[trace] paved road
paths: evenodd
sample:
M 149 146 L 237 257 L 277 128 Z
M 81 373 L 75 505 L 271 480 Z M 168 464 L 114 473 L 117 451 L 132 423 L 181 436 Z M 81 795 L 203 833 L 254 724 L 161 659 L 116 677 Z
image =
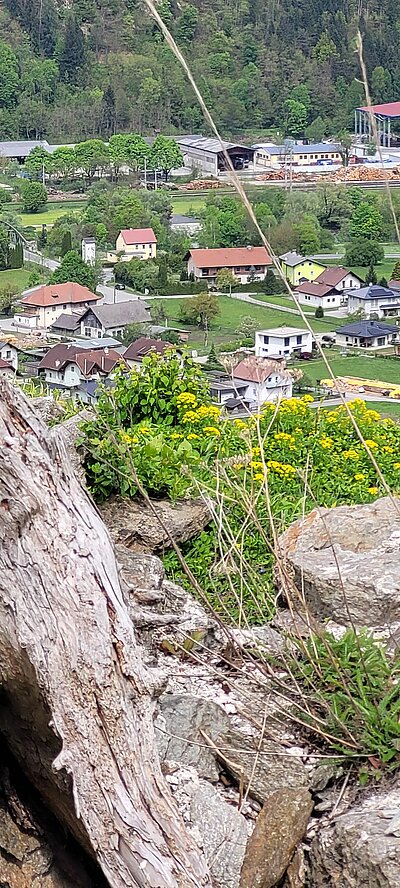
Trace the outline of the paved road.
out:
M 343 260 L 345 253 L 345 249 L 341 252 L 337 252 L 333 253 L 332 252 L 326 253 L 315 254 L 310 258 L 318 260 L 332 260 L 330 259 L 339 260 Z M 400 244 L 397 251 L 390 250 L 387 253 L 385 249 L 385 258 L 394 259 L 400 259 Z
M 24 259 L 25 261 L 37 264 L 47 268 L 53 271 L 57 269 L 60 265 L 59 261 L 46 258 L 42 254 L 32 251 L 28 249 L 24 248 Z

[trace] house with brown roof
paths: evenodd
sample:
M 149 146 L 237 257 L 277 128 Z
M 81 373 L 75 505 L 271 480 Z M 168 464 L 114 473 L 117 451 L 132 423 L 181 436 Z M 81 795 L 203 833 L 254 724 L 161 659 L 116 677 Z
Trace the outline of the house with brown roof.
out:
M 232 373 L 232 379 L 237 389 L 243 390 L 243 384 L 247 386 L 243 397 L 245 401 L 255 402 L 259 405 L 269 402 L 277 402 L 284 398 L 290 398 L 292 395 L 293 379 L 284 362 L 260 357 L 250 356 L 242 360 L 234 369 Z
M 83 347 L 78 343 L 58 343 L 47 352 L 38 365 L 38 375 L 51 388 L 67 389 L 73 394 L 77 393 L 82 383 L 89 380 L 105 380 L 117 366 L 125 362 L 117 351 L 109 348 L 99 349 L 88 349 Z
M 88 288 L 75 282 L 60 283 L 36 287 L 23 293 L 18 303 L 18 308 L 14 315 L 14 325 L 27 330 L 38 329 L 48 329 L 61 314 L 69 314 L 82 312 L 90 305 L 95 305 L 103 296 L 94 293 Z
M 120 261 L 129 261 L 134 258 L 145 260 L 156 258 L 157 244 L 157 238 L 152 228 L 142 228 L 134 229 L 130 228 L 121 230 L 116 241 L 116 252 Z
M 140 367 L 144 358 L 152 353 L 158 354 L 162 356 L 169 350 L 167 349 L 176 348 L 170 343 L 165 341 L 144 337 L 140 337 L 129 345 L 125 351 L 123 356 L 125 361 L 129 367 Z
M 265 247 L 248 246 L 237 248 L 203 249 L 191 249 L 186 256 L 188 276 L 198 281 L 204 280 L 207 284 L 214 283 L 218 272 L 222 269 L 229 269 L 241 283 L 246 283 L 250 280 L 263 280 L 268 270 L 272 265 L 272 260 Z
M 333 287 L 337 290 L 341 292 L 351 289 L 357 289 L 364 286 L 364 281 L 353 271 L 347 269 L 341 266 L 329 266 L 316 278 L 316 282 Z
M 325 310 L 340 307 L 342 300 L 342 295 L 335 287 L 328 284 L 322 284 L 317 281 L 301 283 L 295 290 L 299 303 L 313 307 L 321 307 Z

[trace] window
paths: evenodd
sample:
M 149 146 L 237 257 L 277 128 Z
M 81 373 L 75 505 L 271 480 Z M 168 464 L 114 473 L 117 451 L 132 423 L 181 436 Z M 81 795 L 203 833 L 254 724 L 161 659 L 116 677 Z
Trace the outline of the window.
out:
M 56 309 L 56 306 L 52 306 L 52 311 L 53 313 Z
M 289 346 L 290 342 L 290 337 L 285 337 L 284 340 L 284 347 Z
M 302 335 L 297 335 L 296 338 L 296 343 L 299 345 L 301 345 L 302 341 Z
M 269 342 L 269 336 L 265 336 L 265 334 L 263 338 L 265 344 L 268 344 Z
M 6 359 L 12 358 L 11 357 L 11 351 L 9 348 L 6 352 Z
M 144 251 L 146 249 L 146 245 L 144 243 L 142 247 L 143 249 Z

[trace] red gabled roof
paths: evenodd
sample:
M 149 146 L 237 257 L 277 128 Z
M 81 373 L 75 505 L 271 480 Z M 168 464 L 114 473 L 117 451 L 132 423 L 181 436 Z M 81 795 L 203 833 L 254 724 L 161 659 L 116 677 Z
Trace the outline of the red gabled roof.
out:
M 305 282 L 301 284 L 296 288 L 295 293 L 302 293 L 316 296 L 323 297 L 327 295 L 332 292 L 335 288 L 334 286 L 327 284 L 322 284 L 316 281 L 314 282 Z
M 122 229 L 120 233 L 126 245 L 152 244 L 157 243 L 157 238 L 152 228 L 133 229 Z
M 12 365 L 8 362 L 0 358 L 0 369 L 4 369 L 6 368 L 10 369 L 14 371 L 14 369 Z
M 163 355 L 168 349 L 173 348 L 172 344 L 168 342 L 145 337 L 140 337 L 128 346 L 124 353 L 124 359 L 134 361 L 140 362 L 142 358 L 153 352 Z
M 366 112 L 370 111 L 376 114 L 389 117 L 400 117 L 400 101 L 396 102 L 393 102 L 369 106 L 364 106 L 357 109 Z
M 41 307 L 46 307 L 55 305 L 83 303 L 97 301 L 103 297 L 94 293 L 88 288 L 77 283 L 73 282 L 58 284 L 52 284 L 39 287 L 20 299 L 20 304 Z
M 86 349 L 78 344 L 67 344 L 59 343 L 50 349 L 40 362 L 38 366 L 38 370 L 43 370 L 47 369 L 60 371 L 69 363 L 73 362 L 77 364 L 84 375 L 88 375 L 96 368 L 108 374 L 122 359 L 118 352 L 112 349 Z
M 188 252 L 192 258 L 197 268 L 227 268 L 237 266 L 265 265 L 272 265 L 272 260 L 265 247 L 253 247 L 228 248 L 214 249 L 193 249 Z
M 341 266 L 334 266 L 330 267 L 327 267 L 315 280 L 316 283 L 325 284 L 329 285 L 333 287 L 337 286 L 337 284 L 341 282 L 346 275 L 351 274 L 359 280 L 362 280 L 358 275 Z
M 289 371 L 286 369 L 286 365 L 274 360 L 260 357 L 250 356 L 239 363 L 232 372 L 233 380 L 243 380 L 249 382 L 261 383 L 270 377 L 272 373 L 277 374 L 285 380 L 291 379 Z

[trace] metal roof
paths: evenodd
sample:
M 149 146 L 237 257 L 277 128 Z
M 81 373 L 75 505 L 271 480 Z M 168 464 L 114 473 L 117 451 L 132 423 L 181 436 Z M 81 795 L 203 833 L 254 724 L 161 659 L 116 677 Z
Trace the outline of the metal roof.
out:
M 224 141 L 222 141 L 222 147 L 220 141 L 215 138 L 195 135 L 189 135 L 187 136 L 180 137 L 176 140 L 181 147 L 195 148 L 195 149 L 209 153 L 218 154 L 222 152 L 223 148 L 228 151 L 232 149 L 238 149 L 254 153 L 254 147 L 246 146 L 240 144 Z
M 290 149 L 284 145 L 271 146 L 270 144 L 260 143 L 256 145 L 253 145 L 253 149 L 264 149 L 267 154 L 274 155 L 284 155 L 289 153 L 298 154 L 333 153 L 331 152 L 339 153 L 339 145 L 335 143 L 296 144 Z
M 279 257 L 280 261 L 286 265 L 291 267 L 295 267 L 303 262 L 307 261 L 307 258 L 299 254 L 295 251 L 290 251 L 283 254 Z
M 370 286 L 358 289 L 348 291 L 348 295 L 351 297 L 358 298 L 362 300 L 368 300 L 380 298 L 393 299 L 394 297 L 398 299 L 398 295 L 388 288 L 377 285 L 370 285 Z
M 396 101 L 398 102 L 393 102 L 369 106 L 365 106 L 357 108 L 358 111 L 371 112 L 379 116 L 391 118 L 396 118 L 400 117 L 400 101 Z
M 40 147 L 47 151 L 50 151 L 50 144 L 45 140 L 21 140 L 19 141 L 4 141 L 0 142 L 0 155 L 6 157 L 27 157 L 31 151 L 38 147 Z

